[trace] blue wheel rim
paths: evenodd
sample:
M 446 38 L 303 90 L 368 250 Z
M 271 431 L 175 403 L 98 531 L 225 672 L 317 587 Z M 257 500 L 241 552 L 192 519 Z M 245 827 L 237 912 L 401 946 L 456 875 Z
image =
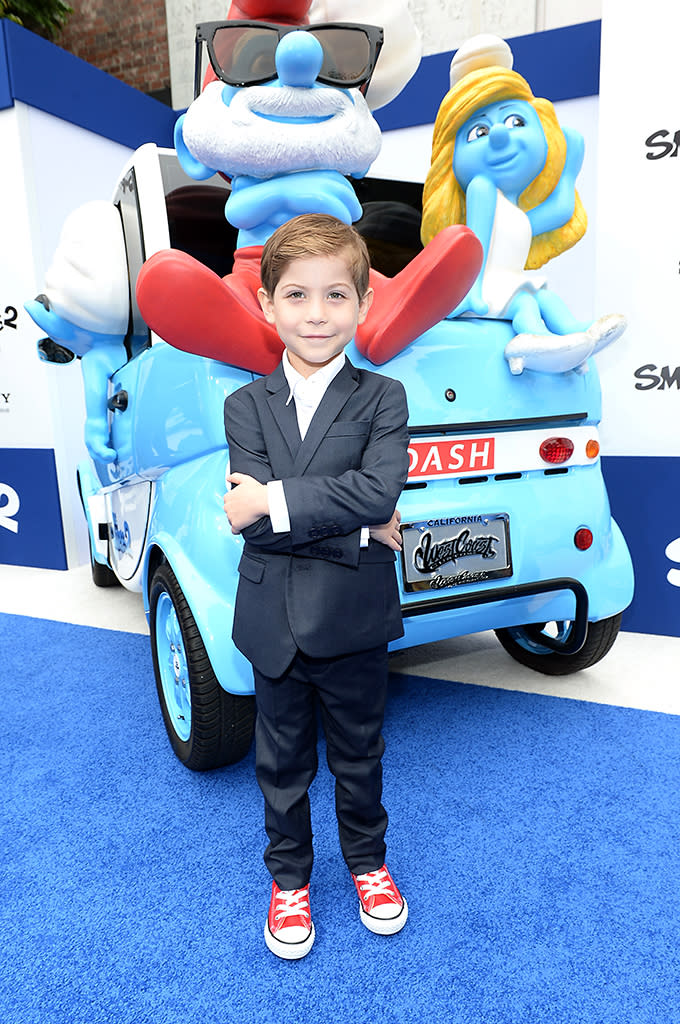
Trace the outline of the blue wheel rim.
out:
M 555 653 L 552 649 L 540 643 L 540 631 L 535 627 L 510 627 L 507 631 L 511 638 L 523 649 L 531 653 L 541 655 L 549 655 Z M 563 621 L 561 620 L 546 624 L 554 627 L 549 634 L 552 639 L 565 640 L 571 627 L 570 620 Z
M 170 721 L 179 738 L 184 742 L 188 741 L 191 731 L 191 695 L 189 681 L 189 674 L 183 639 L 177 614 L 171 598 L 166 591 L 160 595 L 156 608 L 156 651 L 164 699 Z

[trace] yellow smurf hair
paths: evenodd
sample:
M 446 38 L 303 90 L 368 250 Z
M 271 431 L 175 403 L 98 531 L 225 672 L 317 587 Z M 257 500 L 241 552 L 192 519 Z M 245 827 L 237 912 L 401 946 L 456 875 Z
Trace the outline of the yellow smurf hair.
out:
M 451 88 L 441 103 L 434 127 L 431 166 L 424 185 L 421 236 L 424 245 L 446 226 L 466 222 L 465 194 L 455 178 L 452 165 L 456 134 L 460 128 L 480 107 L 506 99 L 526 100 L 535 109 L 544 131 L 548 148 L 545 165 L 538 175 L 519 196 L 518 204 L 524 212 L 535 208 L 549 196 L 559 181 L 566 159 L 566 142 L 551 101 L 534 97 L 526 80 L 516 72 L 504 67 L 490 66 L 470 71 Z M 528 256 L 525 269 L 535 269 L 542 266 L 550 259 L 574 245 L 585 233 L 588 219 L 577 191 L 574 213 L 568 222 L 561 227 L 534 237 Z

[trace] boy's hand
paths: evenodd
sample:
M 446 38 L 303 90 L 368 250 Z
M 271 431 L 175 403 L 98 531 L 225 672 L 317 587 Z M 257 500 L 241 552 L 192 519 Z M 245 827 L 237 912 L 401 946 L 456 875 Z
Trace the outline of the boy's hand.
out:
M 224 510 L 231 525 L 232 533 L 239 534 L 243 529 L 252 524 L 262 517 L 269 514 L 269 505 L 266 485 L 260 483 L 248 474 L 234 473 L 226 476 L 227 482 L 234 486 L 224 495 Z
M 369 527 L 369 536 L 373 539 L 387 546 L 395 551 L 401 551 L 402 547 L 402 539 L 399 527 L 401 522 L 401 516 L 399 510 L 395 509 L 391 519 L 388 523 Z

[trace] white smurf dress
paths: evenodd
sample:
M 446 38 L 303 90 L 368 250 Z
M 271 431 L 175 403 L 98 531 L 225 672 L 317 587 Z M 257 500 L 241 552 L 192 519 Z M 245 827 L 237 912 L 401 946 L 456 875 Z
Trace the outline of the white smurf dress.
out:
M 482 281 L 482 297 L 488 305 L 487 318 L 506 319 L 509 303 L 520 290 L 534 294 L 547 284 L 544 276 L 530 273 L 524 270 L 532 239 L 532 231 L 528 216 L 497 189 L 494 221 Z

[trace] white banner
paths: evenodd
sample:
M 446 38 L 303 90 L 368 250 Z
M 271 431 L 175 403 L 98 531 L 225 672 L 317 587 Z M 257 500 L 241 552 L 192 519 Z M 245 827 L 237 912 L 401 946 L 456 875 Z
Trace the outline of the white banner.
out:
M 52 448 L 52 429 L 46 369 L 37 358 L 35 343 L 42 334 L 23 309 L 23 301 L 35 294 L 34 266 L 27 196 L 25 187 L 17 113 L 15 107 L 0 112 L 0 136 L 2 143 L 3 158 L 0 162 L 0 223 L 2 227 L 0 238 L 0 448 Z
M 677 319 L 680 306 L 680 94 L 677 71 L 677 42 L 680 37 L 680 8 L 667 0 L 647 0 L 642 13 L 617 0 L 605 0 L 602 20 L 596 297 L 598 313 L 621 312 L 629 318 L 629 327 L 621 339 L 598 357 L 603 389 L 603 450 L 606 454 L 654 456 L 680 455 L 680 330 Z

